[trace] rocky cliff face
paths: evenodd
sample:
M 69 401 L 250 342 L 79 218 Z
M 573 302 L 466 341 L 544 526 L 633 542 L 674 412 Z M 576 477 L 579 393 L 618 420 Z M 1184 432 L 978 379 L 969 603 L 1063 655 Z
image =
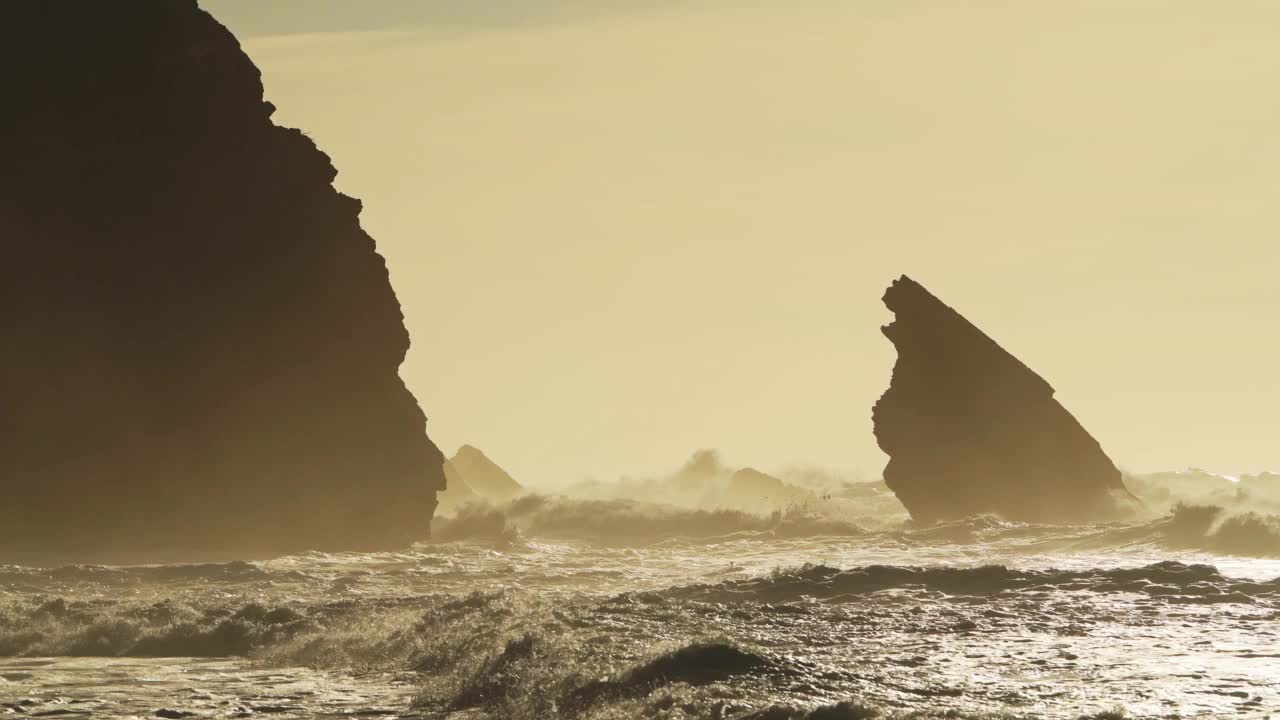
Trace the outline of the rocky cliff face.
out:
M 8 0 L 0 5 L 0 69 L 6 106 L 0 117 L 5 172 L 0 173 L 0 297 L 4 298 L 0 361 L 0 481 L 7 518 L 0 525 L 0 554 L 80 558 L 134 552 L 257 554 L 310 549 L 368 549 L 396 546 L 427 535 L 444 458 L 424 433 L 425 416 L 397 374 L 410 343 L 383 260 L 359 225 L 360 201 L 334 191 L 335 168 L 303 131 L 273 125 L 259 73 L 231 34 L 191 0 L 135 0 L 119 3 L 60 0 Z
M 1010 519 L 1043 522 L 1077 522 L 1115 518 L 1133 502 L 1118 471 L 1096 441 L 1054 398 L 1054 388 L 959 314 L 906 276 L 894 282 L 884 295 L 885 305 L 896 314 L 896 320 L 882 330 L 899 352 L 890 387 L 872 410 L 878 444 L 891 457 L 883 477 L 915 519 L 925 521 L 959 518 L 978 513 L 995 513 Z

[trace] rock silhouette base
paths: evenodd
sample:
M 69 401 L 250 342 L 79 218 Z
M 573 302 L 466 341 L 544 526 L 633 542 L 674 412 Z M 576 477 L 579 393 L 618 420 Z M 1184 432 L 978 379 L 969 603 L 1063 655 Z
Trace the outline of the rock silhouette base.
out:
M 1113 519 L 1129 510 L 1134 500 L 1125 488 L 1120 473 L 1092 436 L 1055 400 L 1053 387 L 947 305 L 905 275 L 888 287 L 883 300 L 897 319 L 882 330 L 899 353 L 891 383 L 872 411 L 878 445 L 890 456 L 883 478 L 916 520 L 928 522 L 991 512 L 1012 520 L 1039 522 L 1083 522 Z

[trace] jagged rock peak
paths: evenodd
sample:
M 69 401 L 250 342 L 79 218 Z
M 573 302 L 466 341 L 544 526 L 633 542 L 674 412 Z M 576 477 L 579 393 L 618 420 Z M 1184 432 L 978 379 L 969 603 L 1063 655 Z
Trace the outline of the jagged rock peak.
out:
M 885 480 L 916 520 L 933 521 L 990 512 L 1010 519 L 1043 522 L 1073 522 L 1111 519 L 1126 511 L 1134 500 L 1124 486 L 1121 475 L 1095 439 L 1054 399 L 1051 385 L 914 280 L 903 276 L 888 287 L 883 302 L 897 317 L 882 330 L 899 352 L 891 383 L 872 411 L 877 442 L 891 458 L 884 472 Z
M 0 176 L 0 280 L 6 317 L 0 373 L 0 489 L 11 512 L 0 528 L 0 554 L 78 560 L 163 550 L 169 556 L 252 556 L 312 549 L 396 548 L 426 535 L 443 474 L 441 454 L 424 433 L 425 416 L 397 374 L 410 342 L 383 260 L 359 224 L 360 202 L 335 191 L 333 163 L 302 131 L 273 125 L 259 72 L 230 32 L 190 0 L 81 1 L 77 0 L 7 0 L 0 4 L 0 73 L 5 78 L 4 171 Z
M 511 475 L 490 459 L 479 449 L 470 445 L 462 445 L 449 463 L 457 473 L 476 494 L 489 500 L 504 501 L 523 493 L 524 489 Z

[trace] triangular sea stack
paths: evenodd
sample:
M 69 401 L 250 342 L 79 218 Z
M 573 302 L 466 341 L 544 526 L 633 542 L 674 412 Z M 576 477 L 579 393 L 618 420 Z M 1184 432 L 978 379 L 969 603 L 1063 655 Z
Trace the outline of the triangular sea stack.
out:
M 0 284 L 4 320 L 0 330 L 0 561 L 263 555 L 294 551 L 390 548 L 427 536 L 442 473 L 442 455 L 424 433 L 424 414 L 397 374 L 410 343 L 383 259 L 358 222 L 362 203 L 334 190 L 331 160 L 301 131 L 273 125 L 259 73 L 230 32 L 190 0 L 5 0 L 0 6 L 0 72 L 5 90 L 1 123 L 4 165 L 0 178 Z
M 1115 519 L 1132 501 L 1119 472 L 1097 442 L 1054 398 L 1054 390 L 1047 382 L 918 283 L 904 276 L 890 286 L 882 299 L 897 319 L 882 329 L 899 353 L 890 386 L 873 408 L 875 434 L 880 447 L 891 457 L 883 476 L 915 520 L 929 522 L 991 512 L 1012 520 L 1040 522 L 1077 522 Z
M 443 464 L 447 487 L 436 496 L 439 502 L 438 511 L 442 514 L 455 514 L 461 508 L 472 503 L 505 503 L 524 493 L 524 488 L 503 469 L 491 460 L 479 449 L 470 445 L 463 445 L 452 458 Z
M 462 445 L 448 463 L 472 490 L 482 498 L 495 502 L 504 502 L 512 499 L 524 492 L 523 487 L 506 471 L 490 459 L 479 449 L 470 445 Z

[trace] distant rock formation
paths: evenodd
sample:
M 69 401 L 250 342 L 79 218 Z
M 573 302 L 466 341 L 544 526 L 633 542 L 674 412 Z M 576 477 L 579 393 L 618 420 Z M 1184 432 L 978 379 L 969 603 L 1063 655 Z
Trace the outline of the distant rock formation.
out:
M 1215 505 L 1235 511 L 1255 512 L 1269 515 L 1280 514 L 1280 475 L 1268 471 L 1257 474 L 1224 475 L 1193 467 L 1185 470 L 1126 475 L 1125 481 L 1128 488 L 1142 500 L 1149 515 L 1163 515 L 1169 513 L 1179 504 L 1196 505 Z
M 730 477 L 727 490 L 730 494 L 757 497 L 779 496 L 786 492 L 788 486 L 781 479 L 752 468 L 742 468 L 733 473 Z
M 791 504 L 813 499 L 813 493 L 791 485 L 776 477 L 752 468 L 743 468 L 736 471 L 730 476 L 725 491 L 725 499 L 730 506 L 749 510 L 760 511 L 779 509 Z
M 888 287 L 883 300 L 897 319 L 882 330 L 899 353 L 890 386 L 873 408 L 876 441 L 891 458 L 883 474 L 886 482 L 917 521 L 934 521 L 990 512 L 1019 521 L 1054 522 L 1100 521 L 1117 517 L 1132 501 L 1119 472 L 1092 436 L 1053 398 L 1054 388 L 951 308 L 905 275 Z
M 304 132 L 274 125 L 259 73 L 230 32 L 189 0 L 5 0 L 0 6 L 0 72 L 5 90 L 0 122 L 4 169 L 0 177 L 0 497 L 0 557 L 88 559 L 150 553 L 169 556 L 258 555 L 295 551 L 391 548 L 427 536 L 437 489 L 443 487 L 442 456 L 424 433 L 425 416 L 397 374 L 410 343 L 383 259 L 359 223 L 361 202 L 333 190 L 336 169 Z
M 482 500 L 481 496 L 476 493 L 460 474 L 450 461 L 446 460 L 443 465 L 443 470 L 446 483 L 446 487 L 436 495 L 438 505 L 436 511 L 437 515 L 454 515 L 458 509 L 468 504 L 478 502 Z
M 483 499 L 495 502 L 504 502 L 524 493 L 523 487 L 516 481 L 506 471 L 491 460 L 480 450 L 470 445 L 463 445 L 448 463 L 470 490 Z

